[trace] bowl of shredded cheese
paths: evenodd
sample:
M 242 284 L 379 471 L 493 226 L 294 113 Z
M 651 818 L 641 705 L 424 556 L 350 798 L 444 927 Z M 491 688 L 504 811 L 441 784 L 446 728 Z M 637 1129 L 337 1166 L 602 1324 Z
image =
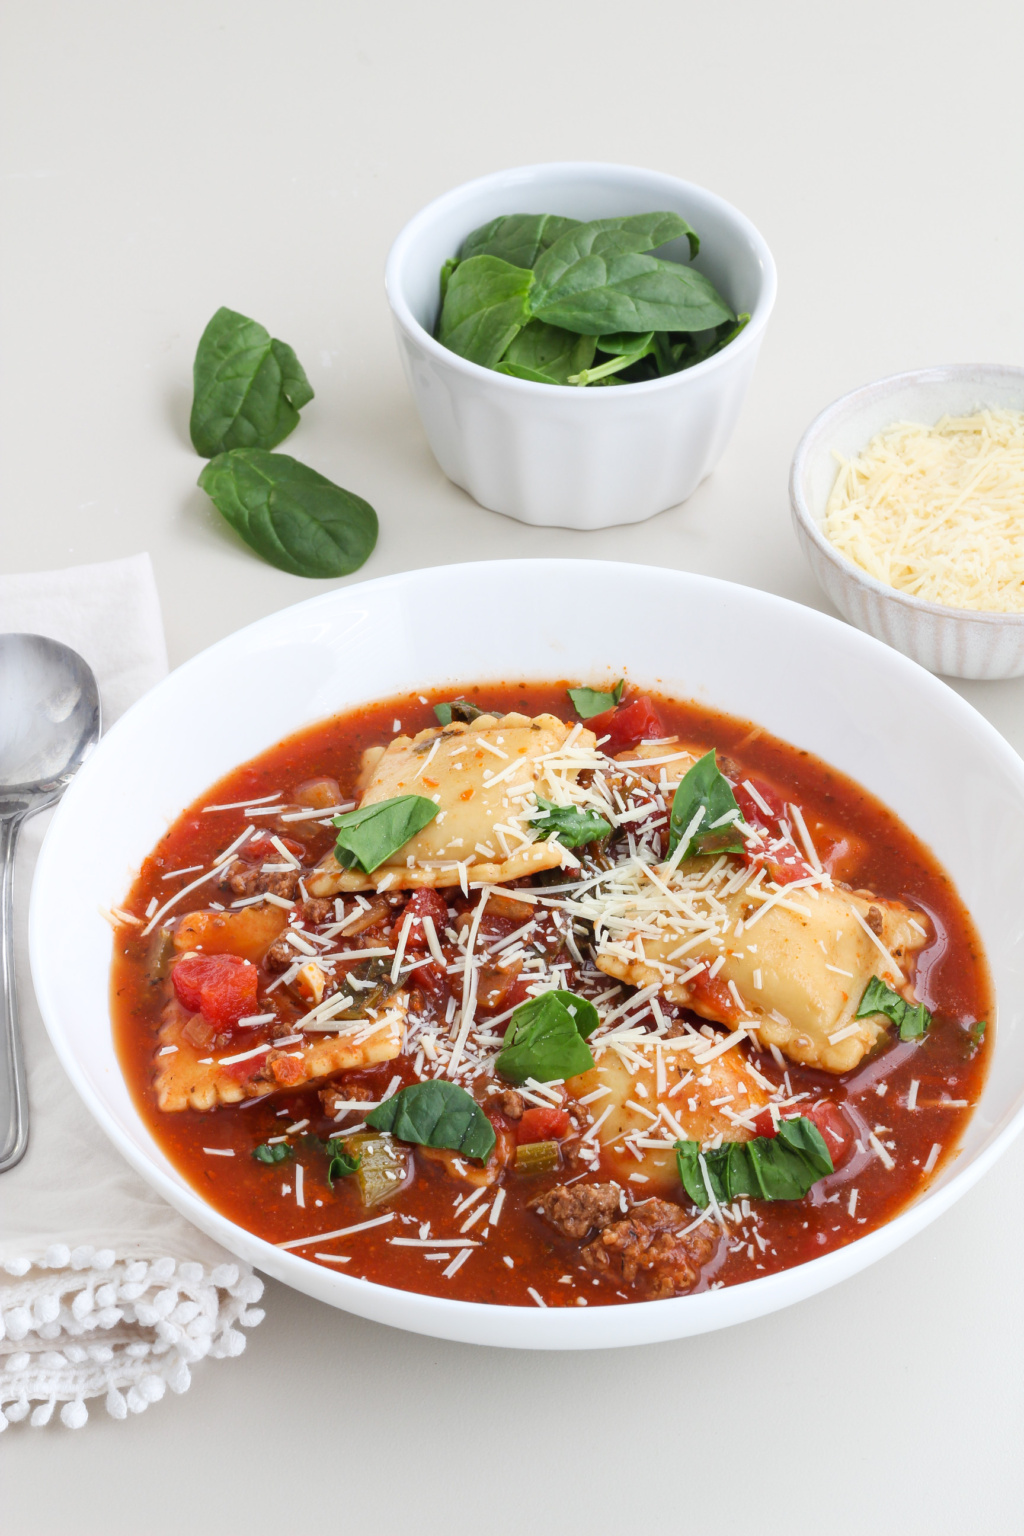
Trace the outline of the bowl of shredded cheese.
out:
M 846 619 L 937 673 L 980 680 L 1024 675 L 1024 368 L 1001 365 L 954 365 L 893 376 L 862 387 L 832 404 L 811 423 L 795 452 L 789 491 L 797 537 L 824 591 Z

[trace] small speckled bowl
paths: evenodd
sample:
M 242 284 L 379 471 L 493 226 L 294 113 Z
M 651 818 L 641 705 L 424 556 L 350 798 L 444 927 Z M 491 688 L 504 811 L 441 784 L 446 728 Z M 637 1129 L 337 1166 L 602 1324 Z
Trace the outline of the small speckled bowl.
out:
M 1024 614 L 985 612 L 947 607 L 923 601 L 884 584 L 838 552 L 821 529 L 837 470 L 833 449 L 849 459 L 859 453 L 877 433 L 899 419 L 934 425 L 944 414 L 969 414 L 983 407 L 1024 410 L 1024 367 L 964 364 L 941 367 L 891 376 L 860 388 L 837 400 L 813 420 L 797 447 L 791 468 L 790 494 L 795 530 L 802 549 L 824 592 L 847 620 L 937 673 L 964 678 L 994 680 L 1024 675 Z

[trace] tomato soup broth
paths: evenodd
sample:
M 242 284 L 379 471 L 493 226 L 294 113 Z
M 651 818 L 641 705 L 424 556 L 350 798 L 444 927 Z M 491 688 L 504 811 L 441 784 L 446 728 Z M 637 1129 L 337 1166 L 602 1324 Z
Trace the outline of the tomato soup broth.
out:
M 612 837 L 577 845 L 558 865 L 503 881 L 485 903 L 472 870 L 499 853 L 497 835 L 456 851 L 455 883 L 427 888 L 407 922 L 414 891 L 376 870 L 362 890 L 313 899 L 317 866 L 332 867 L 336 810 L 351 811 L 367 781 L 363 753 L 428 731 L 450 747 L 433 709 L 449 696 L 409 694 L 340 714 L 285 740 L 223 778 L 179 817 L 146 860 L 116 919 L 111 1005 L 116 1048 L 136 1105 L 164 1153 L 204 1200 L 241 1227 L 304 1258 L 381 1284 L 469 1301 L 550 1306 L 606 1305 L 739 1283 L 801 1263 L 875 1230 L 913 1200 L 952 1156 L 981 1091 L 991 1047 L 992 996 L 983 953 L 969 915 L 940 865 L 898 818 L 846 776 L 747 722 L 660 695 L 626 696 L 582 726 L 563 683 L 467 686 L 464 698 L 499 723 L 486 731 L 485 784 L 500 775 L 516 721 L 556 717 L 605 756 Z M 869 893 L 835 940 L 856 938 L 871 962 L 932 1016 L 920 1033 L 877 1018 L 877 1038 L 846 1068 L 833 1057 L 856 1039 L 857 1021 L 839 1023 L 810 1060 L 807 1032 L 786 1035 L 785 1009 L 764 999 L 758 939 L 770 926 L 752 899 L 701 970 L 699 936 L 652 973 L 651 945 L 572 909 L 574 883 L 600 893 L 610 862 L 651 866 L 650 891 L 668 890 L 672 757 L 680 745 L 711 759 L 736 795 L 749 836 L 744 853 L 699 849 L 689 864 L 746 880 L 762 906 L 803 925 L 818 901 Z M 703 1161 L 732 1140 L 759 1147 L 794 1116 L 821 1129 L 836 1171 L 815 1178 L 801 1198 L 692 1199 L 670 1145 L 688 1132 Z M 401 1124 L 374 1133 L 395 1151 L 390 1187 L 371 1191 L 348 1166 L 375 1151 L 363 1121 L 367 1106 L 391 1102 L 418 1082 L 457 1080 L 485 1113 L 497 1139 L 488 1159 L 401 1139 Z M 552 987 L 595 1003 L 601 1021 L 588 1040 L 596 1065 L 574 1078 L 504 1078 L 499 1068 L 512 1013 Z M 300 1080 L 306 1044 L 330 1050 L 329 1032 L 307 1035 L 302 1024 L 348 987 L 355 1006 L 391 986 L 393 970 L 402 989 L 401 1045 L 386 1055 Z M 253 1000 L 241 1025 L 204 1001 L 202 965 L 228 950 L 217 917 L 260 912 L 236 966 Z M 160 1076 L 188 1054 L 237 1096 L 202 1107 L 171 1097 Z M 856 970 L 832 944 L 832 929 L 815 943 L 841 988 Z M 879 914 L 919 935 L 894 961 Z M 425 735 L 415 790 L 427 800 L 438 762 Z M 592 792 L 595 771 L 558 768 L 564 779 Z M 175 970 L 199 964 L 194 997 Z M 451 1064 L 468 1010 L 473 1016 L 459 1063 Z M 645 751 L 654 777 L 630 778 Z M 252 827 L 212 878 L 203 876 Z M 750 951 L 726 978 L 742 939 Z M 631 1072 L 621 1103 L 614 1083 Z

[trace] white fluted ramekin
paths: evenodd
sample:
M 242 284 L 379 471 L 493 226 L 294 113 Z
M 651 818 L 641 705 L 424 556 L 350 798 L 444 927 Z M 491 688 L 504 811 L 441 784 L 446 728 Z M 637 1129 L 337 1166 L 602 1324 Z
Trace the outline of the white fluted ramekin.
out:
M 860 388 L 834 402 L 811 423 L 797 447 L 791 468 L 790 495 L 794 524 L 799 543 L 817 579 L 832 603 L 854 625 L 906 654 L 932 672 L 961 678 L 996 680 L 1024 675 L 1024 614 L 983 612 L 931 604 L 884 584 L 839 552 L 821 530 L 826 507 L 837 474 L 834 450 L 849 458 L 863 450 L 875 435 L 899 419 L 932 425 L 945 414 L 969 414 L 983 407 L 1024 410 L 1024 368 L 1002 365 L 951 365 L 887 377 Z
M 748 387 L 776 292 L 775 265 L 766 243 L 748 219 L 715 194 L 666 174 L 623 166 L 586 162 L 547 164 L 498 172 L 454 189 L 425 207 L 400 232 L 387 259 L 386 284 L 404 369 L 432 450 L 444 473 L 483 506 L 532 524 L 588 529 L 639 522 L 686 499 L 715 466 L 733 430 Z M 612 389 L 546 385 L 509 377 L 468 361 L 435 341 L 440 268 L 473 230 L 502 214 L 551 212 L 584 220 L 662 210 L 680 213 L 698 232 L 702 246 L 695 264 L 750 323 L 724 350 L 692 368 L 661 379 Z M 664 254 L 688 261 L 685 239 L 665 248 Z

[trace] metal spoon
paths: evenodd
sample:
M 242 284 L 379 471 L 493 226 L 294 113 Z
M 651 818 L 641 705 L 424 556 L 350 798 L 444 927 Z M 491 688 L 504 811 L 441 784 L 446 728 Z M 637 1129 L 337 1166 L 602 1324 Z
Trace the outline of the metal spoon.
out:
M 13 876 L 17 838 L 24 820 L 56 802 L 100 736 L 100 706 L 95 676 L 85 661 L 67 646 L 36 634 L 0 633 L 0 1174 L 19 1163 L 28 1145 L 28 1096 L 18 1023 L 13 944 Z

